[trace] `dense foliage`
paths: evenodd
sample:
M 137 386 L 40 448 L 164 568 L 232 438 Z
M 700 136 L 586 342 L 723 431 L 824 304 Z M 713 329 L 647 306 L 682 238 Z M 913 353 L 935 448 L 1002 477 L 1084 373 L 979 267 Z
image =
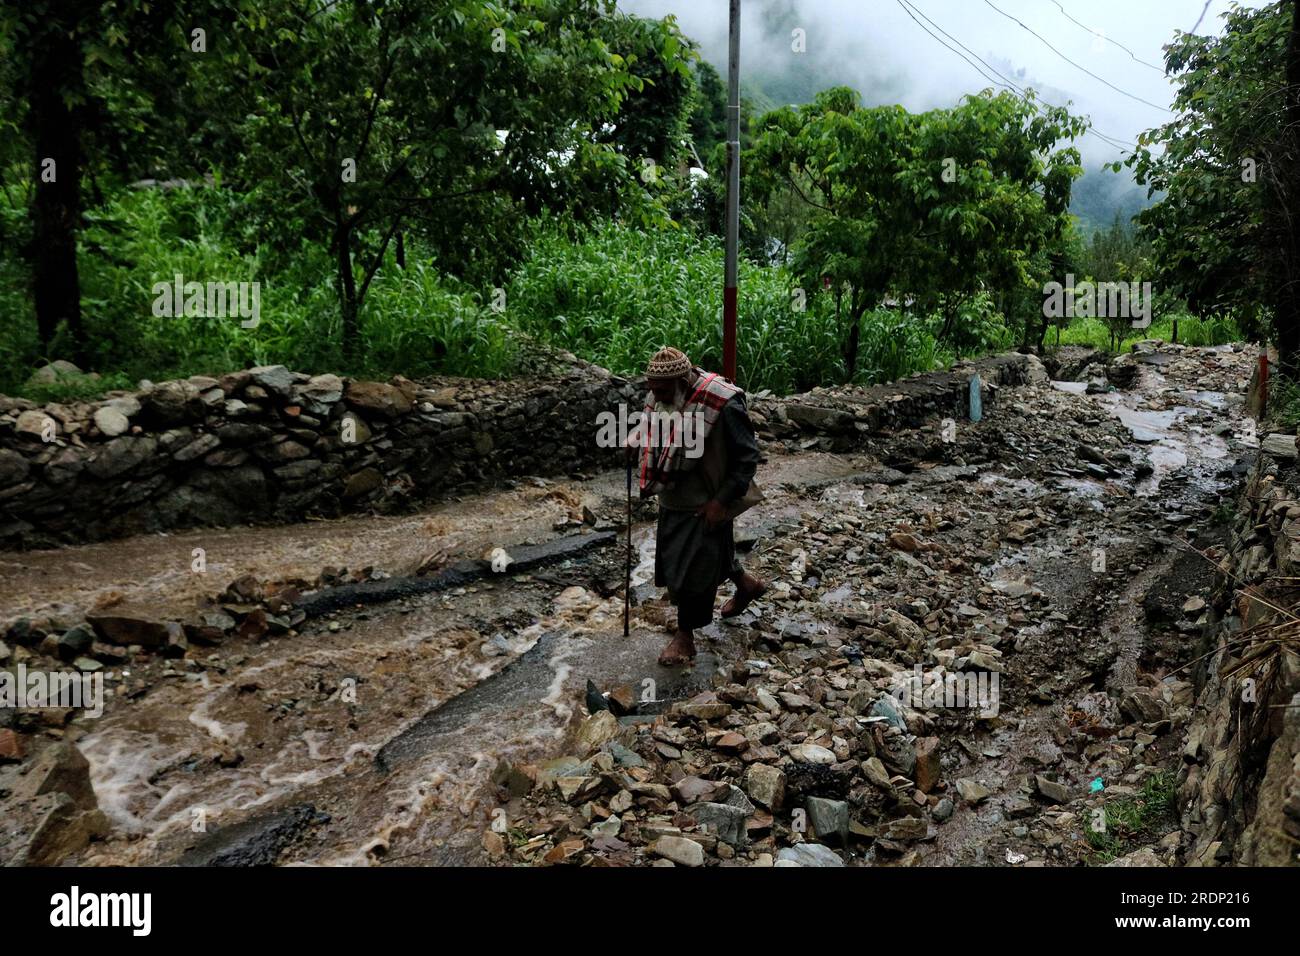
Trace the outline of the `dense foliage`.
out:
M 1141 237 L 1149 241 L 1160 285 L 1185 300 L 1195 316 L 1232 318 L 1251 332 L 1270 324 L 1288 367 L 1295 367 L 1300 321 L 1300 124 L 1300 7 L 1292 0 L 1281 0 L 1258 9 L 1235 7 L 1225 15 L 1224 31 L 1218 35 L 1179 34 L 1166 50 L 1166 70 L 1178 80 L 1174 120 L 1143 135 L 1140 148 L 1129 160 L 1140 181 L 1163 198 L 1138 216 Z
M 672 341 L 707 365 L 720 366 L 725 83 L 673 21 L 630 17 L 609 0 L 196 0 L 5 0 L 0 10 L 0 391 L 50 392 L 26 383 L 33 369 L 52 359 L 73 359 L 102 378 L 60 385 L 65 395 L 259 363 L 372 375 L 511 375 L 529 353 L 560 346 L 623 373 L 636 371 L 653 348 Z M 760 67 L 742 102 L 743 175 L 740 382 L 752 389 L 796 390 L 833 382 L 877 382 L 991 349 L 1050 342 L 1042 298 L 1046 281 L 1133 279 L 1158 268 L 1169 278 L 1156 304 L 1163 321 L 1181 312 L 1184 294 L 1207 323 L 1182 329 L 1216 339 L 1277 284 L 1259 255 L 1232 275 L 1220 206 L 1236 206 L 1252 250 L 1271 232 L 1264 198 L 1202 192 L 1184 165 L 1208 162 L 1178 137 L 1223 136 L 1222 156 L 1241 146 L 1221 125 L 1282 68 L 1282 5 L 1230 17 L 1229 27 L 1251 35 L 1221 45 L 1183 37 L 1170 49 L 1171 69 L 1186 69 L 1181 108 L 1200 119 L 1150 135 L 1171 149 L 1138 157 L 1137 172 L 1179 201 L 1152 209 L 1137 237 L 1124 221 L 1087 238 L 1070 213 L 1084 120 L 1021 96 L 985 91 L 924 114 L 864 104 L 856 92 L 792 74 L 771 100 Z M 159 309 L 158 288 L 174 281 L 258 286 L 261 315 L 254 322 L 177 303 Z M 1120 345 L 1132 330 L 1087 319 L 1057 336 Z M 1239 90 L 1214 70 L 1249 59 Z M 1212 263 L 1195 285 L 1197 255 Z

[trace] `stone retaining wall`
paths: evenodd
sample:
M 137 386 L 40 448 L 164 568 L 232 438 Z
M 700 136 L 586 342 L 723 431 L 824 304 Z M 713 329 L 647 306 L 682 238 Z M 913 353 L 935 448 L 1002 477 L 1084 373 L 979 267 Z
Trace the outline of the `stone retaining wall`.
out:
M 0 548 L 43 547 L 196 526 L 274 523 L 363 511 L 401 511 L 484 482 L 510 477 L 564 474 L 619 466 L 618 452 L 596 446 L 597 415 L 626 402 L 639 409 L 644 386 L 571 358 L 555 377 L 498 382 L 450 379 L 418 383 L 398 377 L 387 383 L 347 380 L 331 374 L 309 376 L 274 365 L 213 378 L 198 376 L 111 395 L 95 403 L 44 405 L 0 396 Z M 907 427 L 939 414 L 964 414 L 968 376 L 978 367 L 989 402 L 997 386 L 1023 383 L 1037 361 L 1016 354 L 872 388 L 822 389 L 785 399 L 755 397 L 750 404 L 761 436 L 770 439 L 816 437 L 829 448 L 857 447 L 873 433 Z
M 1189 865 L 1210 866 L 1232 864 L 1263 866 L 1297 865 L 1300 846 L 1300 623 L 1289 623 L 1300 595 L 1300 474 L 1293 454 L 1281 459 L 1262 453 L 1251 471 L 1229 545 L 1219 564 L 1219 584 L 1214 603 L 1217 617 L 1196 653 L 1205 656 L 1197 668 L 1195 715 L 1185 742 L 1179 796 L 1184 828 L 1193 838 L 1185 860 Z

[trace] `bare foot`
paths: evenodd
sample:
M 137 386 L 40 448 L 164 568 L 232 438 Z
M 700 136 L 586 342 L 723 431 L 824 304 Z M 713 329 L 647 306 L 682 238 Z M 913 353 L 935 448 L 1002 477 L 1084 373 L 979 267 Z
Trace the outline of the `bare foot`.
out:
M 759 579 L 746 573 L 738 584 L 735 596 L 728 600 L 721 609 L 720 613 L 723 618 L 729 618 L 737 616 L 743 612 L 752 601 L 762 596 L 766 591 L 766 585 Z
M 692 661 L 696 654 L 692 632 L 679 629 L 659 657 L 658 661 L 660 665 L 668 667 L 681 665 Z

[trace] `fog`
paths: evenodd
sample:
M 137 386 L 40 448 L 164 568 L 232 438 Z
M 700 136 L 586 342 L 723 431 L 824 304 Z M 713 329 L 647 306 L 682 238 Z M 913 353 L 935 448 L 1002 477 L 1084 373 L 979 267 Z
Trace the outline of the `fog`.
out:
M 1167 121 L 1174 88 L 1162 72 L 1133 58 L 1163 69 L 1163 47 L 1177 31 L 1218 32 L 1230 0 L 1146 0 L 990 0 L 994 5 L 1024 23 L 1024 27 L 997 12 L 986 0 L 907 0 L 917 20 L 911 18 L 900 0 L 743 0 L 741 70 L 744 84 L 787 93 L 845 83 L 858 89 L 868 104 L 899 103 L 912 111 L 951 105 L 962 96 L 994 85 L 960 56 L 926 33 L 922 26 L 962 53 L 995 79 L 1001 80 L 980 59 L 1021 87 L 1033 87 L 1043 100 L 1090 117 L 1099 133 L 1131 146 L 1139 132 Z M 702 54 L 726 76 L 727 0 L 619 0 L 620 9 L 644 16 L 674 15 L 685 33 L 700 43 Z M 1078 141 L 1089 171 L 1120 156 L 1120 149 L 1093 134 Z M 792 29 L 804 30 L 806 52 L 792 51 Z M 1242 6 L 1262 7 L 1266 0 L 1249 0 Z

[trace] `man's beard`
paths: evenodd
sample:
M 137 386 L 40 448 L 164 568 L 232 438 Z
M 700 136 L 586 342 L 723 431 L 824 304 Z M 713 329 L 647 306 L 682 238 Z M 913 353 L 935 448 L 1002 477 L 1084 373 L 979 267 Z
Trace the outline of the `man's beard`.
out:
M 659 413 L 683 412 L 687 401 L 687 390 L 685 382 L 681 381 L 675 385 L 672 399 L 666 402 L 657 400 L 654 410 Z

